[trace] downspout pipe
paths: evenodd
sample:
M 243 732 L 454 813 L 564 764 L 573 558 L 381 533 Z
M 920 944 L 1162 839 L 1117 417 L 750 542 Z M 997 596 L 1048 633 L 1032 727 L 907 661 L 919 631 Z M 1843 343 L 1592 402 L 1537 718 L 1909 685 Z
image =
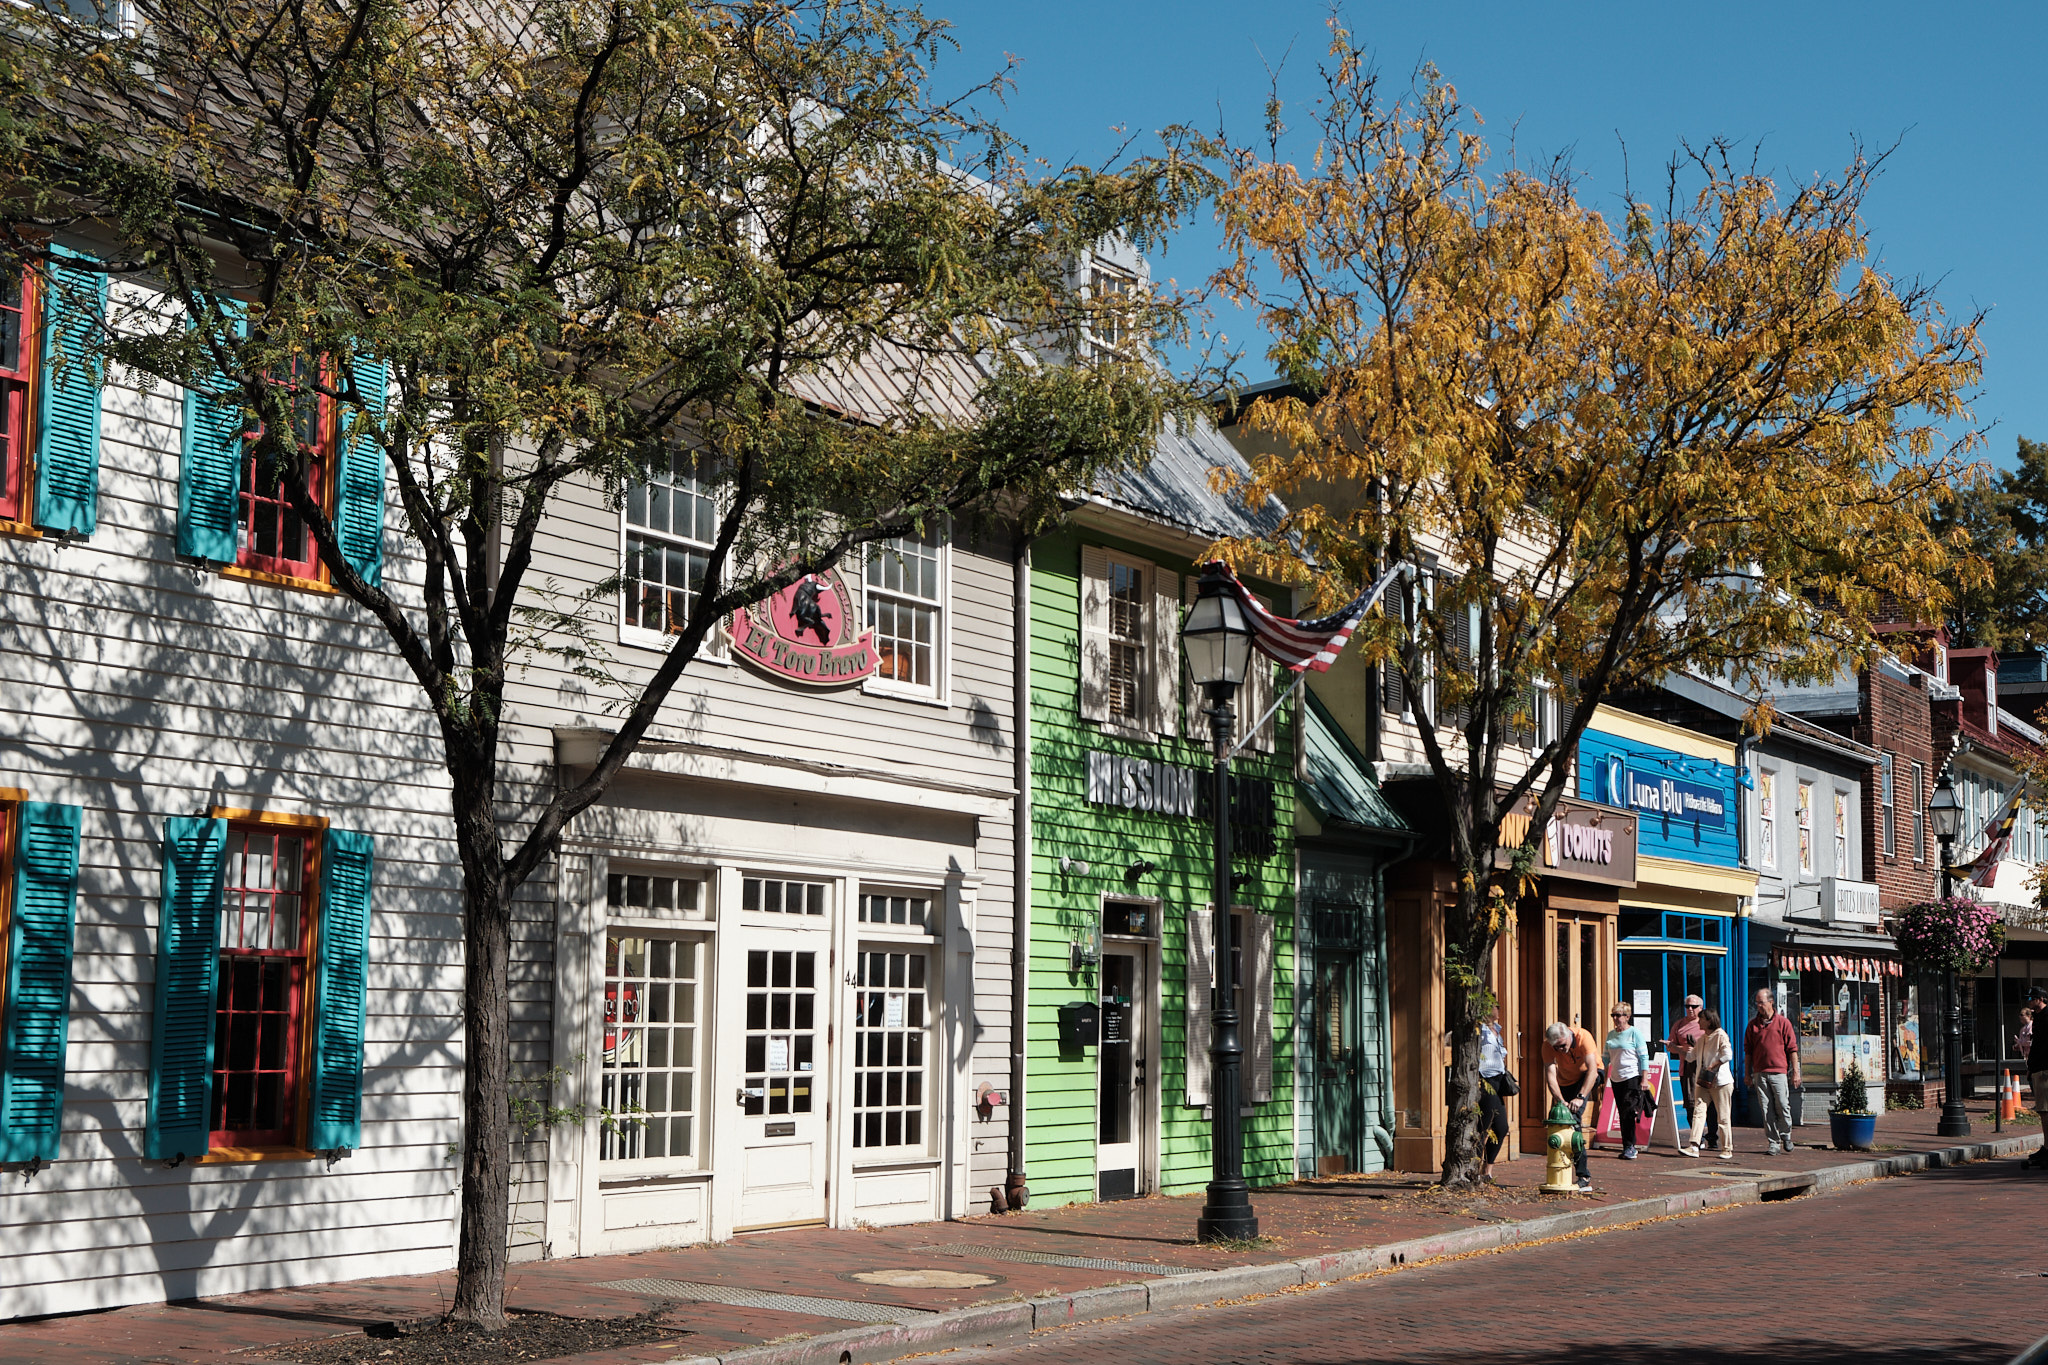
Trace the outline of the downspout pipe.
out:
M 1031 549 L 1029 539 L 1020 537 L 1014 565 L 1013 617 L 1014 625 L 1013 698 L 1016 805 L 1013 833 L 1013 899 L 1010 1091 L 1008 1097 L 1008 1173 L 1004 1184 L 991 1190 L 991 1210 L 998 1213 L 1026 1207 L 1028 1200 L 1025 1141 L 1028 999 L 1032 918 L 1034 845 L 1032 795 L 1031 690 Z

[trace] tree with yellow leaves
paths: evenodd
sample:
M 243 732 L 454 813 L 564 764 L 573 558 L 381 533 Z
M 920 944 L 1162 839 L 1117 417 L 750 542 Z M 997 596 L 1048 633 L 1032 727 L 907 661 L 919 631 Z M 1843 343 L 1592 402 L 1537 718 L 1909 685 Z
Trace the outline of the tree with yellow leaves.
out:
M 1342 601 L 1396 560 L 1414 567 L 1363 641 L 1368 657 L 1400 675 L 1444 810 L 1459 890 L 1445 918 L 1445 1012 L 1453 1059 L 1445 1185 L 1472 1185 L 1479 1175 L 1479 1024 L 1493 1009 L 1492 950 L 1527 890 L 1541 834 L 1574 777 L 1577 746 L 1604 695 L 1687 669 L 1745 684 L 1828 674 L 1874 649 L 1873 616 L 1886 596 L 1936 611 L 1966 546 L 1928 529 L 1974 444 L 1964 400 L 1981 373 L 1976 320 L 1948 321 L 1926 288 L 1890 277 L 1872 261 L 1861 209 L 1876 166 L 1859 155 L 1842 175 L 1785 192 L 1717 144 L 1673 158 L 1660 204 L 1630 198 L 1620 230 L 1579 202 L 1568 166 L 1495 168 L 1453 89 L 1425 66 L 1411 89 L 1387 98 L 1356 41 L 1334 22 L 1309 170 L 1284 160 L 1276 113 L 1264 149 L 1218 143 L 1230 179 L 1219 206 L 1233 258 L 1218 283 L 1262 317 L 1287 390 L 1255 401 L 1242 420 L 1263 442 L 1241 495 L 1278 495 L 1290 510 L 1273 538 L 1220 544 L 1218 554 L 1265 577 L 1311 583 L 1320 603 Z M 1537 694 L 1560 698 L 1555 729 L 1529 746 Z M 1502 817 L 1528 810 L 1526 842 L 1503 849 Z

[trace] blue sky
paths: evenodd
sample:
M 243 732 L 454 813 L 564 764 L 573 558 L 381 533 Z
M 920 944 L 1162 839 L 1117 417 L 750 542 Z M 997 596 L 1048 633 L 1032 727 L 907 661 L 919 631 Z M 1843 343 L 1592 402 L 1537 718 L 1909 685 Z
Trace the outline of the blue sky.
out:
M 1680 141 L 1724 137 L 1763 144 L 1762 163 L 1783 183 L 1841 168 L 1859 136 L 1874 149 L 1902 140 L 1866 207 L 1881 264 L 1893 274 L 1933 281 L 1951 315 L 1986 309 L 1987 373 L 1974 408 L 1991 458 L 2006 464 L 2019 434 L 2048 440 L 2048 398 L 2036 381 L 2048 359 L 2048 268 L 2043 261 L 2048 192 L 2040 150 L 2048 116 L 2048 7 L 2011 4 L 1754 4 L 1354 3 L 1342 7 L 1347 26 L 1376 52 L 1385 75 L 1404 79 L 1422 57 L 1433 61 L 1483 119 L 1497 152 L 1512 136 L 1525 156 L 1573 149 L 1586 200 L 1614 216 L 1623 180 L 1623 143 L 1638 186 L 1651 179 Z M 1119 145 L 1118 125 L 1139 135 L 1179 121 L 1256 136 L 1267 83 L 1265 63 L 1282 61 L 1282 96 L 1305 100 L 1326 42 L 1324 3 L 1125 0 L 934 0 L 930 12 L 952 20 L 961 48 L 939 67 L 939 87 L 953 89 L 997 68 L 1007 52 L 1021 59 L 1003 122 L 1041 157 L 1098 161 Z M 1155 269 L 1187 281 L 1213 268 L 1219 234 L 1207 217 L 1187 226 Z M 1248 315 L 1224 310 L 1212 324 L 1252 350 L 1244 369 L 1254 379 L 1271 373 Z

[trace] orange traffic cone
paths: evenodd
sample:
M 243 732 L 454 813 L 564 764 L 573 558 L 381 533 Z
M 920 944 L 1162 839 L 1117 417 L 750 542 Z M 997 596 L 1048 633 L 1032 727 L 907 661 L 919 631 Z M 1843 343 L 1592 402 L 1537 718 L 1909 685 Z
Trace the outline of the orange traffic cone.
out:
M 2015 1118 L 2018 1107 L 2018 1097 L 2016 1081 L 2011 1072 L 2008 1070 L 2003 1073 L 2003 1081 L 2001 1097 L 2001 1107 L 2002 1117 L 2009 1122 Z

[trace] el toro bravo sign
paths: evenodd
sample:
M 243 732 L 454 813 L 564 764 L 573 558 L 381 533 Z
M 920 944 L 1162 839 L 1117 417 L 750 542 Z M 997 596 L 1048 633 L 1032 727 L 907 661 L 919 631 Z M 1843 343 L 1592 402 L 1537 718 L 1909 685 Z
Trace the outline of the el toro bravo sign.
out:
M 821 687 L 850 685 L 875 674 L 880 664 L 871 629 L 853 636 L 856 615 L 851 595 L 837 571 L 830 570 L 805 576 L 769 598 L 733 614 L 729 622 L 733 649 L 744 660 L 783 681 Z

